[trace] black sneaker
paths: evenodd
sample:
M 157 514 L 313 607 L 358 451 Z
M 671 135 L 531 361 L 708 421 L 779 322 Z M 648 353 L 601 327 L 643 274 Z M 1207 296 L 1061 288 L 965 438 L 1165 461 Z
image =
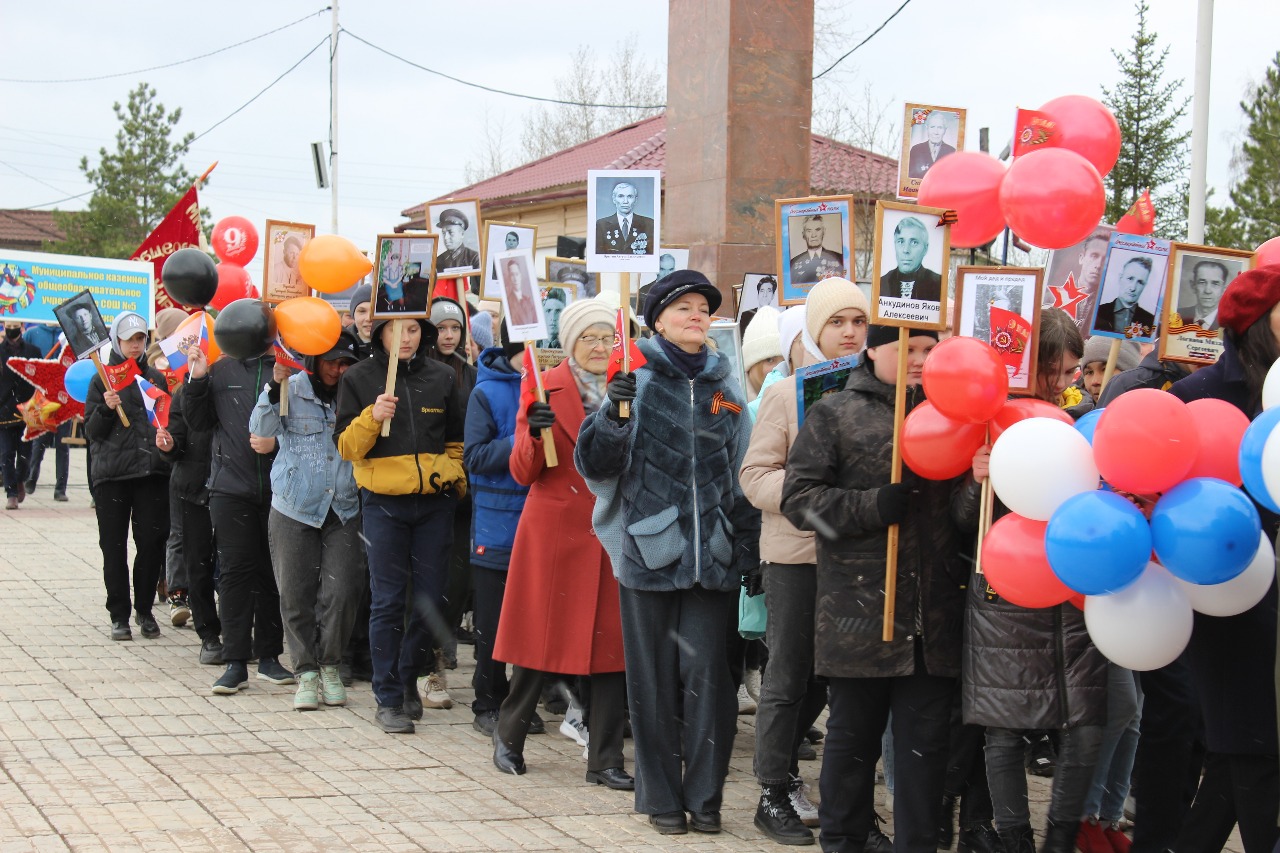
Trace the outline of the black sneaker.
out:
M 400 710 L 409 720 L 421 720 L 423 715 L 423 704 L 421 696 L 418 691 L 415 680 L 415 683 L 404 688 L 403 695 L 403 704 Z
M 32 480 L 29 480 L 24 483 L 24 489 L 27 494 L 31 494 L 35 492 L 36 486 L 36 482 Z
M 152 614 L 148 613 L 144 615 L 140 614 L 136 617 L 137 623 L 140 627 L 142 635 L 146 638 L 152 639 L 160 636 L 161 632 L 155 619 Z
M 202 640 L 201 649 L 199 655 L 199 663 L 203 665 L 221 665 L 224 663 L 223 656 L 223 647 L 221 642 L 216 639 Z
M 879 825 L 885 821 L 877 814 L 873 813 L 874 823 L 868 834 L 864 847 L 865 853 L 893 853 L 894 846 L 892 839 L 879 829 Z
M 813 761 L 817 759 L 817 753 L 815 747 L 803 739 L 797 748 L 797 759 L 805 761 Z
M 259 662 L 257 674 L 257 678 L 279 685 L 291 685 L 295 684 L 294 674 L 282 666 L 276 657 L 262 657 Z
M 227 663 L 224 674 L 213 684 L 212 691 L 213 695 L 231 695 L 239 692 L 243 687 L 247 686 L 248 680 L 247 665 L 242 661 L 234 661 Z
M 378 706 L 375 716 L 375 722 L 381 727 L 384 732 L 391 734 L 412 734 L 415 730 L 414 722 L 406 715 L 401 707 Z
M 65 492 L 59 491 L 55 491 L 53 498 L 57 502 L 67 502 L 68 498 Z
M 814 844 L 813 832 L 804 825 L 795 810 L 790 798 L 790 793 L 786 785 L 771 785 L 763 788 L 754 819 L 754 826 L 777 843 L 790 846 L 805 846 Z
M 128 621 L 118 621 L 112 623 L 111 639 L 114 641 L 127 641 L 132 640 L 132 634 Z
M 499 713 L 496 709 L 482 712 L 476 715 L 473 721 L 473 728 L 477 731 L 491 738 L 498 722 Z

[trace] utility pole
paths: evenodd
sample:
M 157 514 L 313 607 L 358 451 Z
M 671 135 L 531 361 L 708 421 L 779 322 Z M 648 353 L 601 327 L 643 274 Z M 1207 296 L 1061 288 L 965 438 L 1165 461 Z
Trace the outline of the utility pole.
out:
M 330 148 L 331 227 L 331 232 L 335 235 L 339 233 L 338 228 L 338 92 L 338 63 L 337 58 L 339 31 L 339 17 L 338 0 L 332 0 L 331 36 L 330 45 L 330 95 L 331 107 L 329 144 Z
M 1213 0 L 1199 0 L 1198 8 L 1192 119 L 1190 186 L 1188 217 L 1188 241 L 1203 244 L 1206 204 L 1207 160 L 1207 137 L 1208 129 L 1213 17 Z

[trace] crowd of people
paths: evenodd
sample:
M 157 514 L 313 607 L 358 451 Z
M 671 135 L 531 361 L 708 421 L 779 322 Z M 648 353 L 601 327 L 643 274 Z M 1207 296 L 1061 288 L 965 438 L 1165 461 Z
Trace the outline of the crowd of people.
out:
M 136 384 L 117 391 L 92 380 L 85 415 L 112 639 L 131 640 L 131 613 L 145 638 L 161 633 L 152 609 L 158 579 L 166 579 L 173 625 L 192 620 L 201 640 L 200 663 L 223 667 L 210 689 L 227 696 L 246 688 L 253 660 L 260 680 L 296 686 L 292 706 L 301 712 L 345 704 L 352 679 L 370 679 L 383 732 L 411 734 L 426 710 L 452 707 L 447 680 L 460 639 L 475 641 L 473 727 L 490 738 L 497 771 L 524 774 L 526 736 L 547 729 L 537 707 L 565 716 L 559 729 L 586 749 L 586 782 L 634 792 L 635 807 L 659 834 L 717 833 L 739 712 L 756 712 L 753 770 L 760 787 L 754 826 L 780 845 L 820 845 L 824 851 L 1036 851 L 1025 774 L 1054 776 L 1040 851 L 1218 851 L 1237 824 L 1248 853 L 1273 849 L 1280 795 L 1275 702 L 1276 590 L 1240 617 L 1198 617 L 1188 651 L 1168 668 L 1136 674 L 1107 661 L 1090 641 L 1082 611 L 1071 603 L 1033 610 L 1004 601 L 972 568 L 989 446 L 978 451 L 967 474 L 946 481 L 891 475 L 895 394 L 903 380 L 908 411 L 923 402 L 922 370 L 943 333 L 912 330 L 900 379 L 898 329 L 873 325 L 864 292 L 842 277 L 815 283 L 802 306 L 760 308 L 743 335 L 743 373 L 708 340 L 722 294 L 701 272 L 680 269 L 652 284 L 641 310 L 651 330 L 638 343 L 644 365 L 607 379 L 619 305 L 609 294 L 569 303 L 558 321 L 565 360 L 543 374 L 541 397 L 506 324 L 474 306 L 437 298 L 427 320 L 371 321 L 368 287 L 352 298 L 350 324 L 332 347 L 293 372 L 267 354 L 209 362 L 196 347 L 166 427 L 151 426 Z M 1085 340 L 1067 313 L 1045 308 L 1039 329 L 1036 395 L 1077 417 L 1133 388 L 1163 388 L 1185 400 L 1216 396 L 1256 417 L 1266 372 L 1280 354 L 1280 268 L 1246 271 L 1228 286 L 1217 310 L 1227 348 L 1219 363 L 1194 372 L 1126 343 L 1105 387 L 1101 370 L 1111 347 Z M 126 311 L 111 326 L 112 357 L 162 387 L 144 318 Z M 796 374 L 801 367 L 856 356 L 844 388 L 801 411 Z M 798 764 L 826 708 L 826 738 L 815 807 Z M 887 541 L 896 527 L 898 555 L 893 641 L 882 640 Z M 761 596 L 768 616 L 763 643 L 746 643 L 738 633 L 739 598 Z M 880 765 L 896 825 L 890 840 L 874 806 Z M 5 442 L 5 486 L 12 503 L 20 486 Z M 624 765 L 626 733 L 634 738 L 633 776 Z M 131 529 L 136 551 L 131 583 L 126 544 Z M 1264 513 L 1265 531 L 1275 537 L 1277 517 Z M 6 328 L 5 357 L 19 351 Z M 1124 818 L 1132 782 L 1136 814 Z

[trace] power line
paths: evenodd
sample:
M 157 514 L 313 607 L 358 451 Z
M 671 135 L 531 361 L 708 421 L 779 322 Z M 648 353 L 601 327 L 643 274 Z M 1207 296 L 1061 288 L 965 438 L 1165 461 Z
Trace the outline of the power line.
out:
M 249 106 L 299 66 L 331 38 L 326 34 L 317 44 L 296 62 L 251 98 L 239 107 L 201 133 L 192 138 L 187 144 L 189 145 L 207 135 L 219 126 Z
M 575 101 L 524 94 L 495 88 L 461 79 L 437 70 L 424 66 L 372 43 L 343 27 L 339 27 L 341 32 L 374 49 L 392 58 L 418 69 L 463 85 L 493 93 L 533 101 L 581 107 L 623 109 L 665 109 L 666 104 L 649 104 L 645 105 L 629 104 L 606 104 Z
M 40 208 L 58 204 L 67 201 L 75 200 L 94 193 L 96 191 L 92 189 L 75 195 L 69 196 L 49 202 L 31 205 L 21 208 L 15 208 L 18 210 L 34 210 Z
M 326 8 L 309 14 L 290 23 L 253 37 L 218 49 L 207 53 L 174 62 L 136 70 L 109 74 L 92 77 L 52 79 L 32 79 L 0 78 L 0 82 L 24 84 L 55 84 L 89 82 L 135 75 L 173 67 L 203 59 L 261 39 L 294 26 L 320 14 L 330 11 L 331 7 Z
M 64 192 L 67 190 L 53 185 L 22 170 L 10 163 L 5 161 L 0 161 L 0 165 L 3 165 L 20 175 L 38 183 L 55 191 Z
M 812 78 L 815 80 L 820 79 L 835 68 L 853 53 L 868 42 L 891 22 L 912 0 L 905 0 L 885 21 L 863 40 L 839 58 L 827 68 Z

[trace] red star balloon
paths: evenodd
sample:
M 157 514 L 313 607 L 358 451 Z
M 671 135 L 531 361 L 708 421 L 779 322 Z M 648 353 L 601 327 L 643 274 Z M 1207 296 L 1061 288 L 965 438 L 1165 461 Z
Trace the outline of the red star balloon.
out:
M 61 424 L 73 418 L 84 414 L 84 406 L 69 395 L 65 388 L 64 381 L 67 368 L 77 360 L 69 347 L 64 345 L 57 359 L 10 358 L 6 365 L 44 395 L 44 405 L 57 404 L 57 408 L 37 421 L 47 429 L 38 429 L 33 433 L 30 421 L 23 439 L 28 440 L 42 432 L 55 430 Z

